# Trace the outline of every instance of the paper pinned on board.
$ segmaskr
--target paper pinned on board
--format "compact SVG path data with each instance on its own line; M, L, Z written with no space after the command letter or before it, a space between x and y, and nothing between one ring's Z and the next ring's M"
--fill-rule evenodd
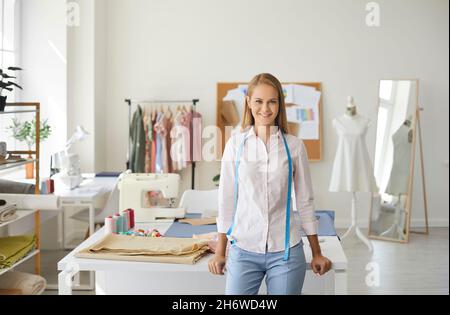
M235 132L239 132L242 122L244 114L245 99L246 95L247 87L243 86L245 87L239 87L233 90L228 91L228 92L226 96L223 100L225 102L234 102L235 105L238 112L239 118L239 123L235 126L232 127L236 127L234 131Z
M320 116L319 106L322 93L316 90L315 88L301 85L291 85L287 87L288 94L286 98L286 103L292 105L287 107L287 118L289 122L298 123L300 126L299 137L304 140L318 140L320 137Z

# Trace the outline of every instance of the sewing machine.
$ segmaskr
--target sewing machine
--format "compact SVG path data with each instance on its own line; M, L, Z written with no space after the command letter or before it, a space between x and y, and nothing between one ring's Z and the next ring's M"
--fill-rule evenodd
M178 174L134 174L124 173L119 179L118 187L120 191L120 209L123 211L127 209L135 209L135 221L139 223L156 222L172 222L178 218L184 218L186 213L185 209L175 207L175 203L179 193L180 177Z

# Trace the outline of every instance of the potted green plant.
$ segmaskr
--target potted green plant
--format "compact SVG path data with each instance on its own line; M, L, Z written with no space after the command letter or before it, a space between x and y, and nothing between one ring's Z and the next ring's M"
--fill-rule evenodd
M13 124L6 128L8 130L12 133L13 138L21 142L25 142L28 148L28 151L31 151L33 147L36 143L36 117L31 121L26 121L22 122L16 118L12 119ZM44 141L50 137L52 131L51 127L48 123L48 119L40 123L40 142ZM27 170L27 179L34 178L34 165L29 163ZM28 158L32 159L31 153Z
M6 91L12 92L14 87L16 87L22 90L22 87L16 83L10 80L16 79L16 77L8 74L2 69L0 69L0 112L3 112L6 106L7 98L7 96L2 94ZM11 71L21 71L22 69L18 67L9 67L8 70Z

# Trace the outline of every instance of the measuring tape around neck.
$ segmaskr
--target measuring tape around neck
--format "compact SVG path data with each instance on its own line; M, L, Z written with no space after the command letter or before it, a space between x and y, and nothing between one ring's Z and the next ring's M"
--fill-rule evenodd
M288 186L286 208L285 250L284 261L288 261L290 254L290 217L292 185L293 171L293 167L292 158L285 135L282 131L281 133L288 159L289 167L288 182ZM238 186L239 171L240 161L245 145L247 138L246 134L238 150L236 159L235 168L234 196L234 209L233 222L227 233L227 238L230 239L232 246L237 242L231 238L231 235L235 225L235 218L237 209L238 195Z

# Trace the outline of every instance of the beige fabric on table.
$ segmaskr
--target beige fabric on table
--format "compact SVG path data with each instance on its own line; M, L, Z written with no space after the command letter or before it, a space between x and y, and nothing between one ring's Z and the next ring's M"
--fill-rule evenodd
M18 272L8 272L1 276L0 286L0 290L9 291L13 292L14 291L20 290L22 295L41 295L44 291L46 287L46 281L43 277L31 274Z
M183 219L177 220L181 223L184 223L189 224L193 226L216 225L214 224L217 224L217 219L215 218L203 218L199 219Z
M209 249L207 240L199 240L184 238L152 238L111 234L106 236L101 240L92 246L83 250L76 254L77 258L116 260L146 262L164 263L185 264L194 264L206 254Z
M194 233L193 238L196 239L203 239L208 240L208 244L210 252L215 253L218 243L218 232L213 232L209 233L196 235ZM228 256L228 255L230 247L230 242L227 242L226 255L227 258Z

